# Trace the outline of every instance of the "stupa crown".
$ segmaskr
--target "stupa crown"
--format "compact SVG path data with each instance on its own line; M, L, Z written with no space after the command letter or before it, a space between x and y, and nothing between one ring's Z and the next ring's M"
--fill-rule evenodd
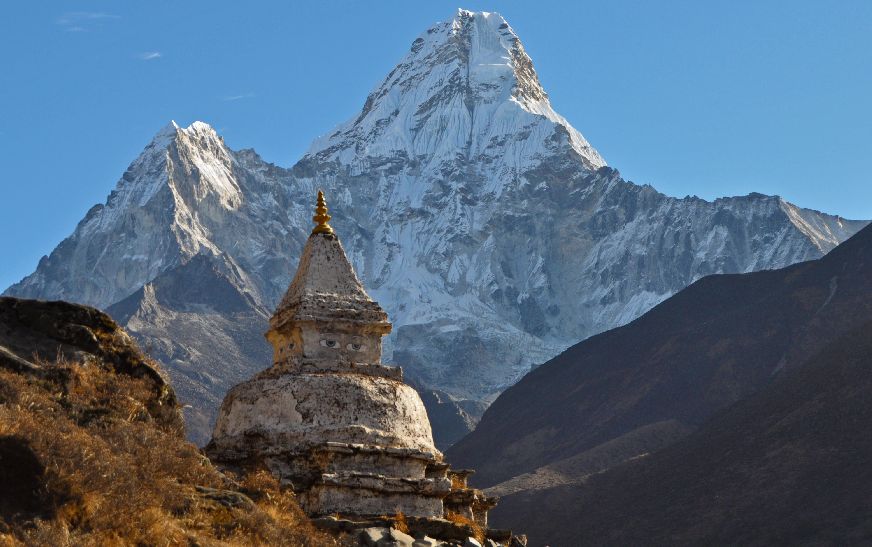
M392 330L385 311L369 297L354 270L335 231L328 223L330 218L323 192L319 191L313 220L316 224L302 251L298 268L292 282L270 321L270 329L265 335L274 347L274 361L276 365L295 359L328 357L324 348L340 350L331 354L328 358L346 361L379 362L381 349L381 337Z
M271 327L276 328L289 321L351 321L357 323L368 323L384 333L390 332L391 326L383 309L369 297L357 276L336 233L327 222L331 218L328 214L323 192L319 190L316 214L312 219L317 223L301 254L299 265L294 278L271 320Z
M313 217L313 221L317 224L312 233L313 234L321 233L326 234L333 234L333 229L328 223L332 217L328 214L327 206L323 191L319 190L317 196L316 213Z

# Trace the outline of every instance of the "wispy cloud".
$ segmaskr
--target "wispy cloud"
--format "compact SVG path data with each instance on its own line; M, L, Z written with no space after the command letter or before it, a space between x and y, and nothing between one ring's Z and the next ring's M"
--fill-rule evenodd
M249 92L241 94L225 96L221 98L224 101L230 102L231 101L235 101L252 98L256 96L253 92Z
M64 30L68 32L84 32L97 25L110 20L120 19L120 16L103 12L90 12L79 11L75 12L68 12L58 17L54 22Z
M162 57L161 52L155 51L151 51L147 52L139 53L138 57L140 60L147 61L154 60Z

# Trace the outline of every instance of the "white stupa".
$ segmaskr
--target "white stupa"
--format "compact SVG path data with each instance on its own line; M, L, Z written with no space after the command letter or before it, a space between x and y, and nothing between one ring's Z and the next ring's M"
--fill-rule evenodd
M212 459L225 466L244 467L260 461L284 483L293 487L305 511L314 516L338 514L364 517L400 514L421 519L441 519L452 512L486 527L486 514L496 501L465 485L466 471L451 472L435 447L426 410L417 392L402 381L402 369L381 364L381 338L392 330L385 311L367 295L332 228L323 195L319 191L314 229L303 250L296 276L272 318L266 337L275 349L273 366L229 391L222 405L212 439L206 450Z

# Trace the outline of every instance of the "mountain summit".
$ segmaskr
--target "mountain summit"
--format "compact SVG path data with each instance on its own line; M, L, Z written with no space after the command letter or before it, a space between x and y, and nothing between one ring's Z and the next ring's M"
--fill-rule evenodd
M552 107L518 38L500 15L462 11L416 38L408 54L367 98L359 115L313 143L308 153L289 169L265 163L253 150L231 151L208 125L198 122L185 129L169 124L131 165L105 203L92 208L72 234L24 280L8 289L8 294L42 298L63 298L108 308L174 375L181 398L192 404L194 438L206 440L210 420L227 388L247 377L269 357L262 335L269 315L290 282L309 232L309 204L317 188L324 188L349 257L367 292L383 305L395 327L384 346L385 359L402 365L413 382L451 394L424 400L488 400L530 370L581 339L627 322L705 274L775 268L821 256L866 224L793 206L779 198L756 194L707 202L697 198L676 199L624 180Z
M606 164L579 132L554 110L519 39L504 18L495 13L476 13L460 9L454 18L430 28L413 42L409 53L368 97L360 114L328 135L314 142L307 155L321 162L337 161L351 167L370 167L369 158L400 158L418 163L421 169L436 171L454 166L457 160L488 162L498 181L511 182L528 165L566 145L577 153L580 161L587 169L596 169ZM499 184L489 190L500 192Z
M220 254L221 241L214 241L215 232L210 224L220 211L225 214L239 209L243 200L243 193L232 171L234 161L222 138L207 124L197 121L185 129L172 122L157 133L139 156L127 169L103 205L95 205L78 225L73 235L65 240L50 256L41 260L36 272L12 287L10 291L76 301L105 308L132 293L164 271L188 260L200 252Z

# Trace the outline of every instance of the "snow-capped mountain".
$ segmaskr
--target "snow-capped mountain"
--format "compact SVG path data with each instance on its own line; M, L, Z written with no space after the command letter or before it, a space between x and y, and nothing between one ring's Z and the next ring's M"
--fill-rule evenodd
M695 198L676 199L620 179L576 129L554 111L516 34L500 15L460 10L451 20L435 25L413 42L410 52L368 97L360 114L314 142L305 156L289 170L266 163L252 150L231 151L209 125L167 126L131 165L105 203L91 209L76 229L26 278L6 291L11 295L66 299L108 308L166 364L199 417L193 435L200 438L224 391L237 380L268 364L268 353L259 333L266 329L265 319L287 287L308 232L316 188L324 188L339 235L368 291L388 312L395 328L386 345L386 357L403 366L414 380L464 399L487 399L518 379L526 371L587 336L629 321L703 275L780 267L820 256L867 224L796 207L778 198L758 194L709 202Z

